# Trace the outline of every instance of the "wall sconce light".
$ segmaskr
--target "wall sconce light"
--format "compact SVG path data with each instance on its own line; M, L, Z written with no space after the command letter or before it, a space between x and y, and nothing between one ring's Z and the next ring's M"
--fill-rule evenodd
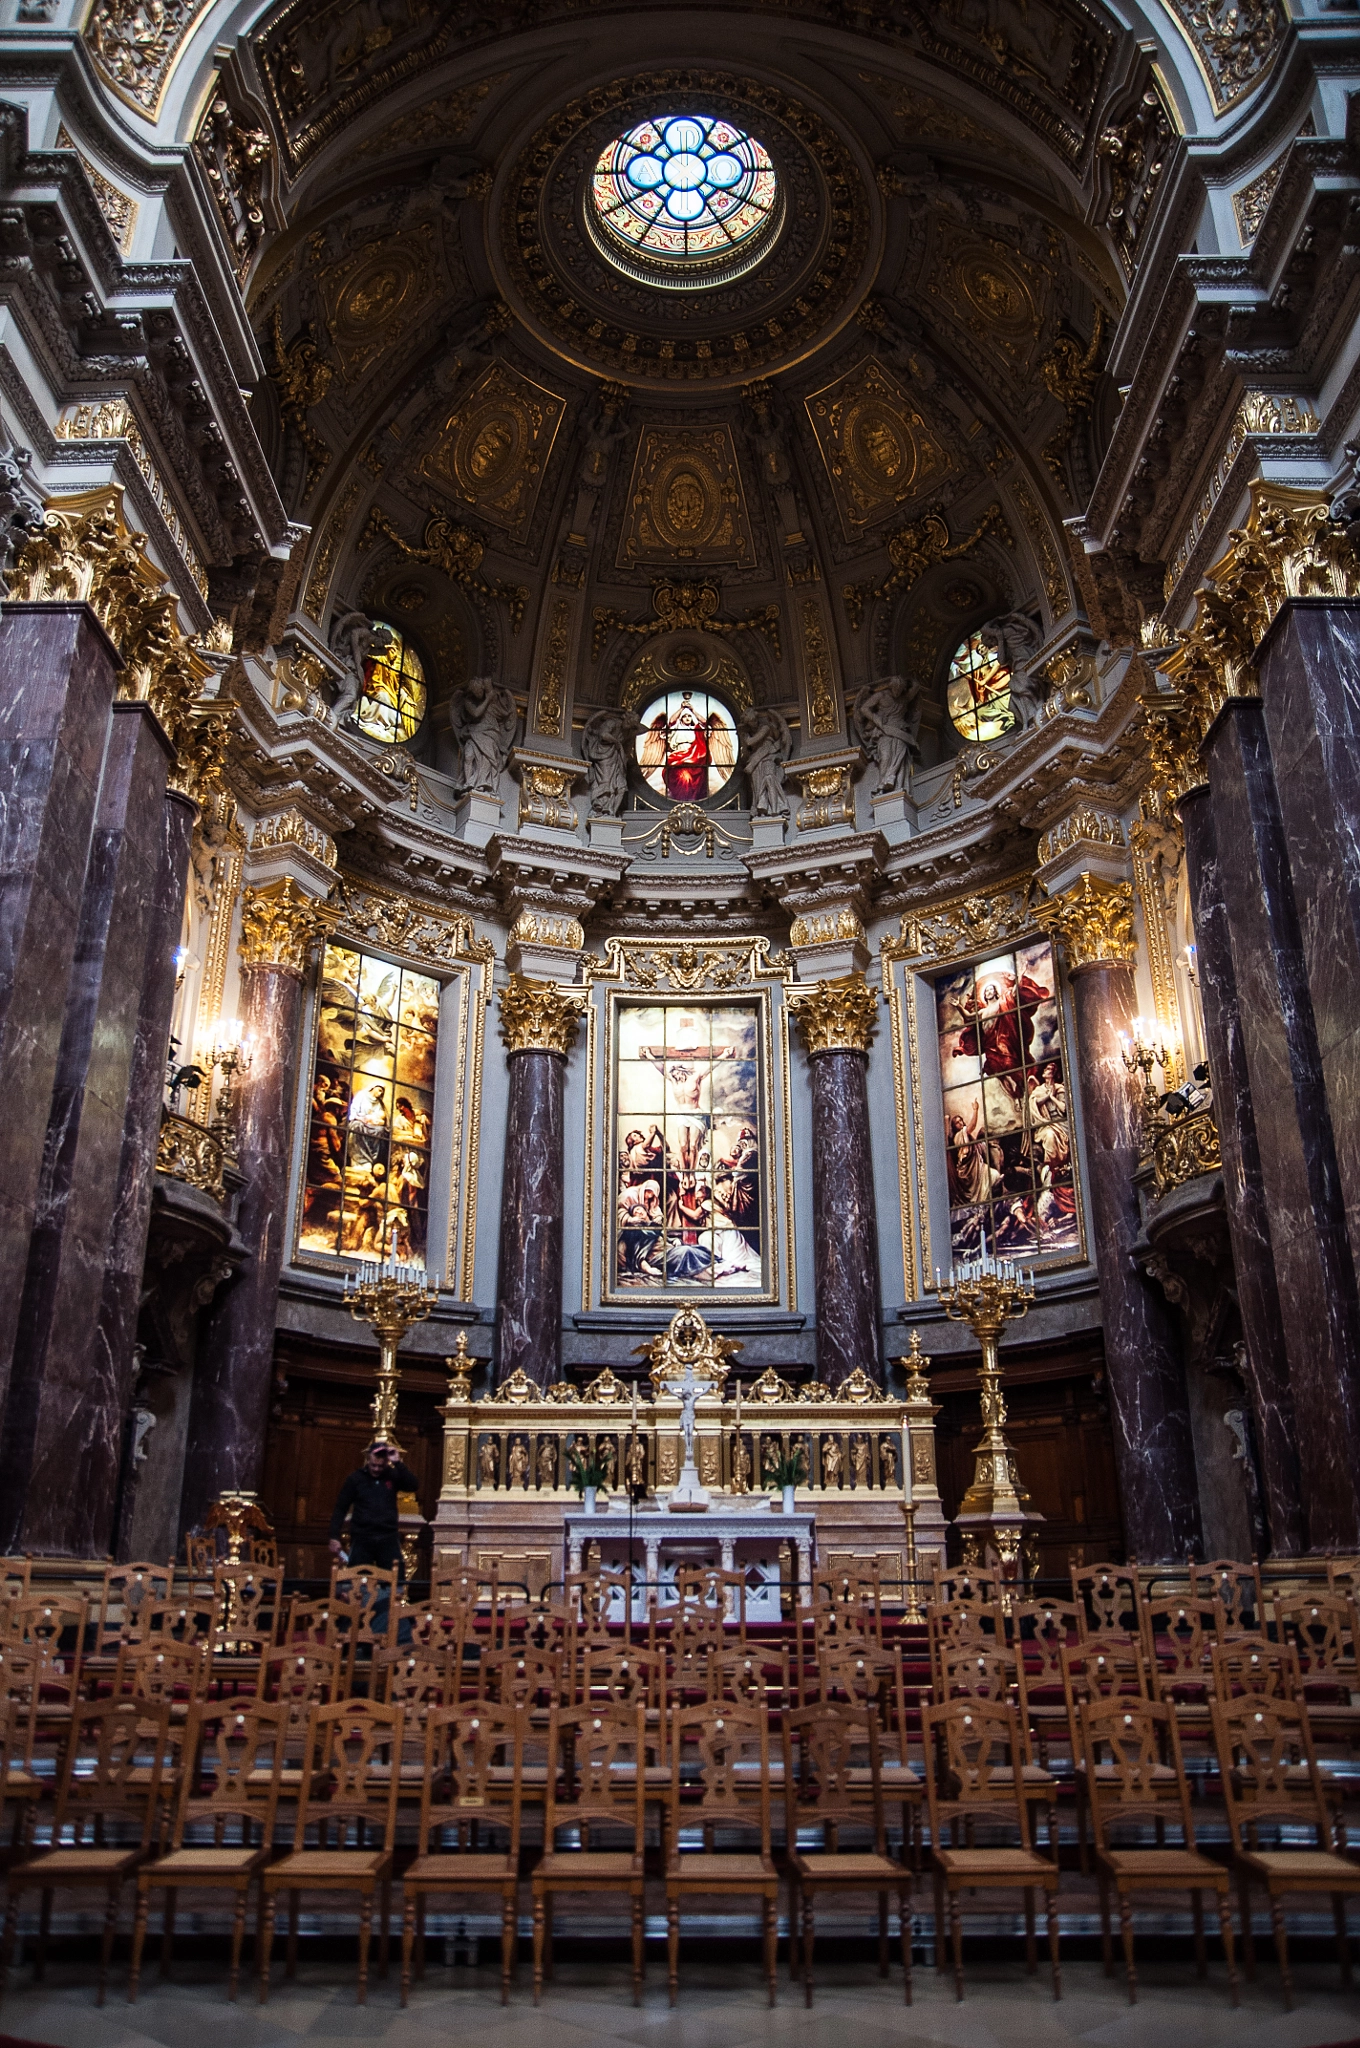
M1160 1093L1165 1091L1166 1071L1172 1060L1172 1053L1157 1037L1159 1027L1156 1022L1139 1016L1133 1020L1131 1037L1127 1032L1119 1034L1123 1062L1129 1073L1142 1075L1142 1107L1144 1116L1150 1118L1158 1114ZM1152 1075L1156 1068L1161 1068L1163 1090L1154 1085Z
M234 1018L218 1019L210 1062L222 1075L212 1127L230 1157L235 1158L239 1111L238 1076L250 1067L253 1049L249 1035Z

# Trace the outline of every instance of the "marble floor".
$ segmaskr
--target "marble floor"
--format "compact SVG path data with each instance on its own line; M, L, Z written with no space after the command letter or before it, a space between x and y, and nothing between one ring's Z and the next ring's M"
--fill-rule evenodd
M1203 1985L1184 1961L1141 1962L1138 2005L1128 2006L1122 1981L1105 1980L1097 1961L1064 1963L1064 1999L1055 2005L1045 1975L1028 1979L1021 1964L969 1959L964 2003L955 2003L952 1981L917 1963L914 2007L903 2007L899 1979L882 1983L868 1962L828 1957L819 1966L818 2000L810 2013L781 1969L779 2006L768 2009L753 1958L694 1955L683 1962L681 2005L668 2009L662 1953L651 1952L644 2006L631 2006L626 1964L562 1955L541 2009L533 2010L524 1974L509 2007L500 2006L494 1970L432 1970L402 2013L394 1980L372 1985L367 2006L358 2009L343 1961L302 1965L296 1984L278 1983L267 2008L257 2007L249 1981L237 2006L228 2005L219 1968L182 1961L172 1983L159 1982L153 1967L137 2005L129 2009L116 1976L104 2011L95 2010L88 1969L55 1963L42 1987L17 1970L0 2008L0 2032L60 2048L303 2048L382 2042L385 2048L434 2048L442 2041L486 2042L489 2048L588 2048L599 2042L646 2048L937 2048L1063 2048L1074 2042L1102 2048L1197 2048L1360 2048L1360 1994L1342 1995L1334 1964L1306 1962L1296 1969L1296 2011L1283 2013L1274 1969L1266 1966L1234 2012L1220 1966Z

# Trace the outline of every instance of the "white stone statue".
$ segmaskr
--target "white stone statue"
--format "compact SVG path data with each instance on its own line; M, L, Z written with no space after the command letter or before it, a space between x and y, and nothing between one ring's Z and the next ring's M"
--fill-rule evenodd
M917 681L896 674L873 685L857 699L853 716L853 732L867 755L878 765L878 778L873 794L881 795L904 789L910 762L919 757L918 733L920 724L922 685Z
M332 625L330 640L332 650L345 664L344 672L338 683L330 714L332 723L338 727L350 716L363 688L367 661L391 646L392 635L388 626L376 624L365 612L355 610L342 614Z
M587 781L590 813L600 816L616 817L621 813L627 794L628 765L634 741L641 723L633 711L607 708L592 715L585 725L582 736L582 751L589 770Z
M777 710L762 708L743 713L737 728L742 746L742 761L750 787L752 815L766 817L786 817L790 808L783 784L783 770L792 753L792 736L785 718Z
M460 794L480 793L499 798L502 778L518 733L518 713L512 693L491 676L476 677L452 697L449 716L451 730L461 749Z
M1016 729L1023 731L1034 725L1039 718L1041 706L1037 682L1029 667L1038 651L1041 635L1032 620L1022 612L1011 612L990 620L978 631L982 644L1010 669L1011 674L1010 701L1016 716Z

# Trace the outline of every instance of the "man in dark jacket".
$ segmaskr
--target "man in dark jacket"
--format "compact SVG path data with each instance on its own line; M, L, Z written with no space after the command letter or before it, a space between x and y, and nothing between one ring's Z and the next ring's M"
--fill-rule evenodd
M370 1565L389 1570L401 1563L397 1497L404 1492L416 1492L418 1481L392 1448L381 1439L370 1444L363 1466L349 1475L340 1488L330 1523L329 1546L333 1558L341 1555L341 1532L347 1517L351 1520L348 1563L352 1566Z

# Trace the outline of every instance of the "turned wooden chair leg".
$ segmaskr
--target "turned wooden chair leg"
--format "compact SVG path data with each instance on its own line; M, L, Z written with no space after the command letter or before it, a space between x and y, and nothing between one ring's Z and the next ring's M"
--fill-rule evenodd
M935 1967L937 1972L943 1972L945 1965L945 1924L944 1883L942 1874L937 1868L934 1873L934 1920L935 1942Z
M1343 1986L1350 1987L1352 1979L1352 1971L1346 1924L1346 1901L1344 1893L1333 1894L1333 1910L1340 1970Z
M401 1969L399 2003L402 2008L407 2007L412 1973L412 1955L416 1932L417 1900L409 1889L405 1892L403 1904Z
M904 2002L910 2006L913 2001L912 1960L912 1915L910 1890L905 1886L899 1894L899 1925L904 1975Z
M1282 1979L1285 2009L1293 2010L1293 1989L1289 1963L1287 1931L1282 1899L1272 1891L1270 1898L1270 1910L1276 1950Z
M1118 1895L1122 1940L1128 1989L1128 2001L1131 2005L1137 2002L1137 1995L1132 1904L1129 1894L1121 1888Z
M1239 2005L1240 1997L1232 1928L1230 1900L1226 1888L1219 1890L1217 1898L1221 1937L1224 1949L1229 1979L1231 2001L1234 2008Z
M138 1995L142 1954L149 1918L150 1891L148 1886L139 1884L136 1906L127 1995L129 2004L135 2003Z
M667 1902L668 1936L668 1995L670 2007L675 2007L678 2001L678 1968L680 1928L679 1896L672 1895Z
M1037 1970L1037 1960L1035 1930L1035 1906L1034 1891L1032 1887L1026 1887L1024 1891L1024 1903L1026 1950L1026 1970L1028 1975L1034 1975Z
M52 1889L44 1889L41 1896L39 1935L34 1972L34 1982L44 1980L49 1941L53 1894Z
M633 2003L635 2007L641 2006L645 1961L644 1938L645 1934L644 1899L641 1891L632 1895L632 1957Z
M949 1895L950 1930L951 1934L956 1995L956 2002L962 2002L964 1995L961 1900L957 1891L951 1889Z
M1207 1977L1207 1956L1205 1944L1202 1891L1196 1889L1191 1892L1192 1910L1197 1972L1197 1976L1202 1980Z
M1103 1972L1106 1977L1112 1977L1114 1973L1110 1913L1109 1881L1107 1874L1102 1867L1099 1872L1099 1885L1101 1920Z
M1244 1974L1249 1983L1255 1979L1255 1953L1249 1880L1244 1868L1239 1874L1239 1920L1243 1953Z
M1061 1999L1060 1933L1059 1924L1057 1890L1055 1886L1046 1890L1046 1916L1055 2002Z
M803 1956L802 1961L805 1996L805 2005L810 2008L814 2001L813 1955L815 1940L815 1897L812 1887L805 1885L802 1889Z
M160 1974L162 1978L169 1978L172 1964L176 1917L177 1894L175 1886L166 1886L165 1892L160 1963Z
M501 1937L501 2003L508 2006L514 1959L516 1904L514 1893L503 1894Z
M370 1941L374 1898L370 1891L365 1891L361 1896L358 1947L358 1978L357 2005L366 2005Z
M770 2007L775 2007L777 1995L777 1900L767 1895L764 1901L764 1957Z
M298 1928L300 1908L300 1892L291 1889L288 1895L288 1938L286 1968L285 1972L286 1980L293 1980L296 1975L298 1944Z
M533 1986L532 1991L533 2003L536 2007L540 2004L543 1978L543 1957L545 1934L545 1916L544 1895L541 1890L535 1890L533 1897Z
M119 1885L117 1880L109 1884L104 1919L97 1987L96 2006L104 2006L109 1968L116 1931L119 1897Z
M888 1935L889 1901L887 1891L878 1893L878 1971L880 1978L886 1978L889 1973L889 1948Z
M417 1895L416 1908L416 1962L415 1973L417 1981L423 1981L426 1969L426 1915L427 1901L426 1894L422 1891Z
M235 2003L238 1993L241 1957L248 1901L247 1886L241 1886L236 1890L234 1906L229 1984L229 2002Z

